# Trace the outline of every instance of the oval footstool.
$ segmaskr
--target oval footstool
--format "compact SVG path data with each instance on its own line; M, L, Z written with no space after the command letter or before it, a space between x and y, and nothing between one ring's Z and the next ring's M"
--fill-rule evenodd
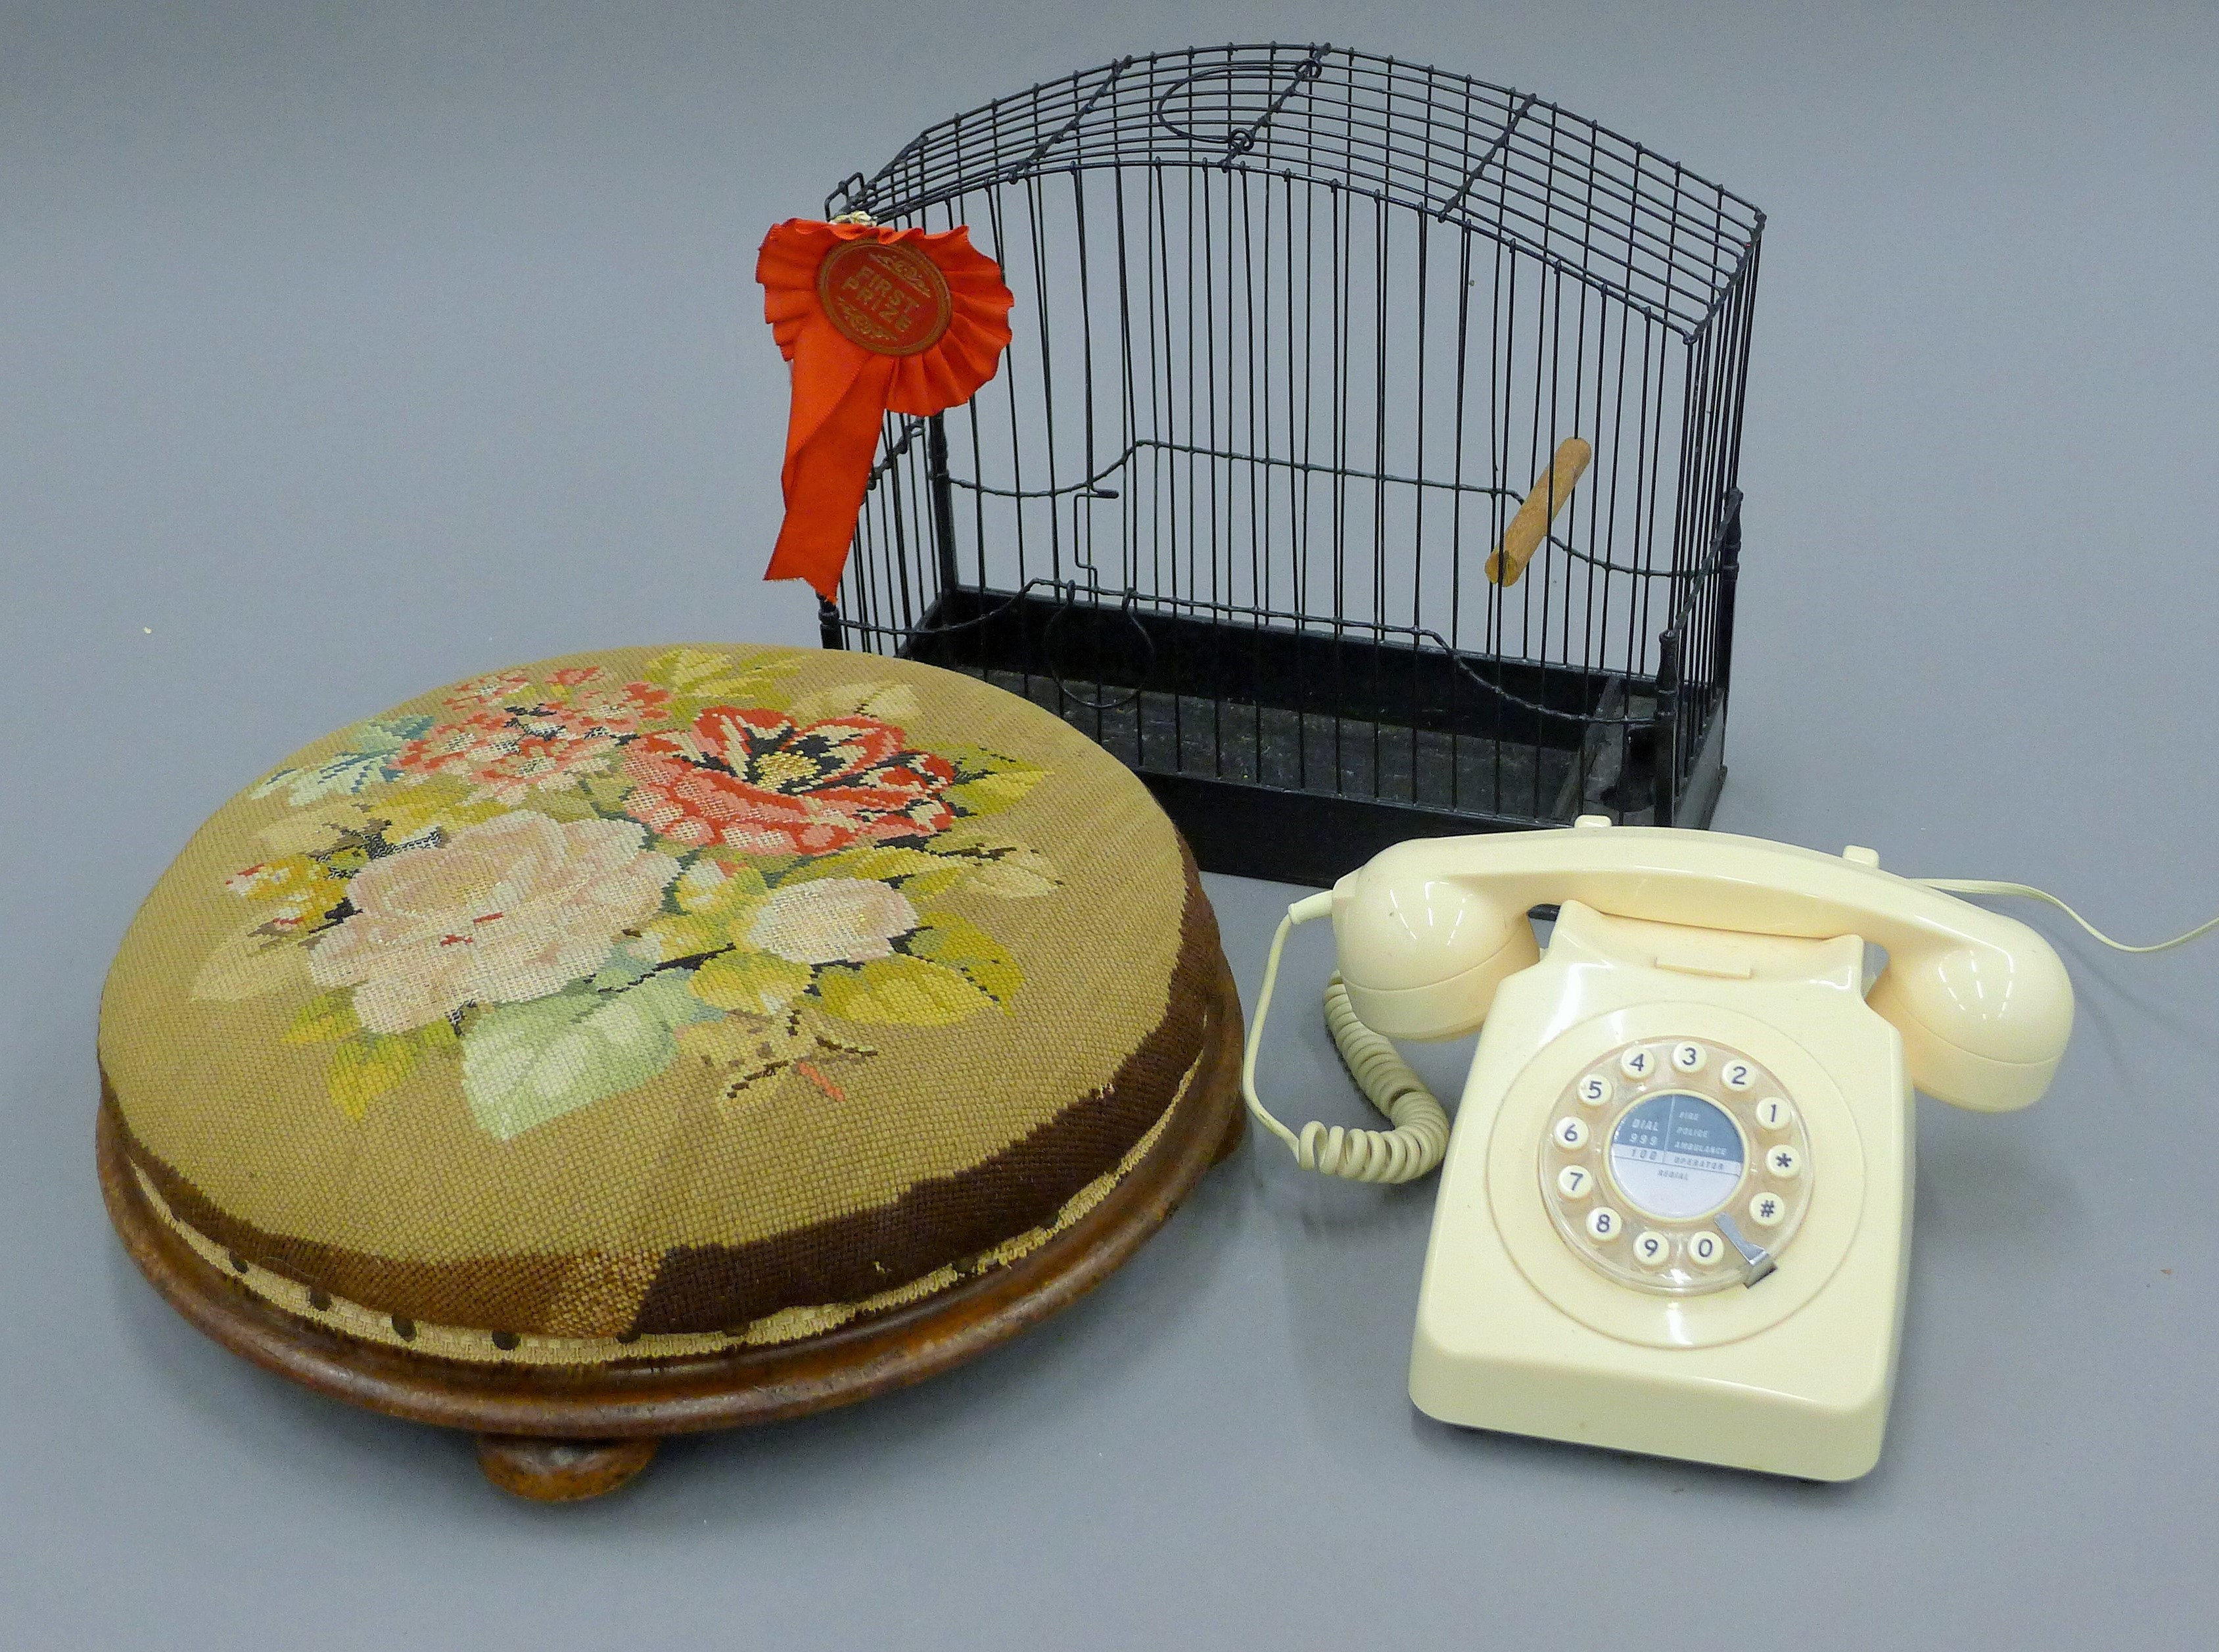
M558 1500L606 1492L643 1467L662 1435L767 1421L851 1401L948 1369L1069 1303L1125 1259L1240 1136L1238 1003L1190 855L1142 785L1098 747L1032 704L963 675L867 655L708 645L577 655L469 680L314 743L222 807L163 876L126 935L101 1006L98 1166L111 1217L137 1264L174 1306L227 1348L324 1393L403 1418L476 1432L488 1477L520 1495Z

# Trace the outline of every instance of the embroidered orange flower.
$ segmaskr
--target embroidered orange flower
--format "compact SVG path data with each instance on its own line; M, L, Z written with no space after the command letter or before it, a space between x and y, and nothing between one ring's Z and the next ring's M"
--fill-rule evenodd
M512 669L482 675L458 685L445 696L444 703L449 709L467 710L475 706L496 704L523 692L530 686L531 679L525 674Z
M622 769L636 786L625 808L670 841L699 848L714 844L766 854L822 854L861 842L886 842L927 836L947 829L956 817L943 794L957 779L953 766L936 755L907 749L902 729L867 717L848 715L800 726L776 710L712 705L700 713L689 731L643 736L626 748Z
M581 777L606 772L621 743L667 710L670 692L641 682L605 684L598 667L556 673L553 689L542 693L521 674L506 673L476 680L445 702L457 710L476 707L461 719L436 726L402 748L391 761L403 777L417 780L440 774L468 780L478 797L514 805L533 789L569 790Z

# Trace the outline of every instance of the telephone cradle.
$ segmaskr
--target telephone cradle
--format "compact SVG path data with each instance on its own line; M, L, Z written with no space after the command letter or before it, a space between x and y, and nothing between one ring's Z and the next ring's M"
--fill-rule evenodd
M1870 850L1835 856L1757 839L1590 821L1564 830L1404 842L1292 909L1274 944L1265 996L1291 925L1330 915L1339 961L1327 1012L1353 1073L1398 1126L1393 1132L1287 1131L1255 1101L1252 1071L1265 1009L1252 1028L1247 1090L1259 1118L1309 1166L1362 1180L1400 1180L1443 1167L1418 1304L1409 1392L1421 1412L1454 1424L1831 1481L1863 1475L1880 1458L1899 1346L1912 1217L1914 1090L1980 1112L2023 1108L2046 1090L2070 1037L2073 992L2058 954L2028 927L1880 868ZM1453 1127L1386 1040L1449 1038L1481 1033ZM1527 913L1557 909L1545 954Z

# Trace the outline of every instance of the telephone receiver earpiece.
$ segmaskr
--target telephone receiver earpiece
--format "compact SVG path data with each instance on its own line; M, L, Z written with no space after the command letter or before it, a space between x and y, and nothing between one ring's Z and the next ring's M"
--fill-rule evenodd
M1463 1037L1482 1026L1498 987L1510 975L1539 961L1539 951L1526 910L1460 876L1382 867L1383 854L1335 886L1332 912L1341 978L1348 987L1352 1005L1366 1025L1390 1038L1430 1040Z
M2073 996L2063 964L2048 943L2026 926L1855 859L1731 835L1679 829L1586 827L1519 834L1414 841L1393 847L1335 885L1331 902L1342 977L1356 1015L1387 1036L1425 1040L1462 1036L1482 1025L1500 983L1539 958L1526 914L1534 905L1574 900L1620 916L1710 929L1817 939L1854 935L1888 950L1889 962L1868 1002L1899 1030L1913 1084L1936 1099L1973 1110L2005 1111L2029 1105L2046 1090L2070 1038Z
M2028 929L2026 935L2038 950L1973 946L1891 957L1867 999L1871 1008L1896 1027L1903 1040L1906 1065L1915 1087L1937 1100L1969 1110L2000 1113L2029 1106L2048 1089L2069 1037L2073 1011L2072 990L2061 961L2042 939Z

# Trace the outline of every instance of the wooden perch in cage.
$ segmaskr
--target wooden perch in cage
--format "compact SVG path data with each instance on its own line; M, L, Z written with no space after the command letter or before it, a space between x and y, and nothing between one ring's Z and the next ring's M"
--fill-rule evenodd
M1489 580L1502 587L1515 584L1545 540L1552 520L1569 500L1574 488L1588 467L1594 453L1590 443L1575 436L1565 440L1557 449L1549 469L1537 479L1486 564Z

